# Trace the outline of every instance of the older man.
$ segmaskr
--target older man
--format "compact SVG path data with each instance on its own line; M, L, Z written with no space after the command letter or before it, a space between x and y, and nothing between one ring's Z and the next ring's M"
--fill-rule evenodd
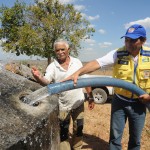
M60 150L70 150L72 147L74 150L81 149L82 145L82 141L83 131L82 133L83 127L83 122L84 116L83 118L84 106L84 94L82 89L73 89L75 90L65 91L67 92L62 92L59 97L59 107L60 111L59 115L60 123L60 137L61 141L60 146ZM47 67L45 76L43 77L36 68L32 68L32 72L36 80L43 85L45 85L49 84L53 81L54 82L58 82L62 80L72 74L80 68L82 67L82 63L76 58L69 56L70 49L68 43L65 41L61 40L54 42L54 50L56 55L56 59ZM72 118L73 122L73 134L71 147L68 141L68 136L70 120L70 116ZM89 104L88 106L90 110L94 108L94 104L91 89L92 88L88 87L86 89L89 96Z

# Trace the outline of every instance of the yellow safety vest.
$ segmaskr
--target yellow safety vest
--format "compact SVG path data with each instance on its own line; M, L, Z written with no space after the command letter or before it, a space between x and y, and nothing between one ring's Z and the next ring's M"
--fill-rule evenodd
M119 48L117 51L117 58L114 65L113 72L113 77L116 78L124 80L135 84L141 88L148 93L150 93L150 49L149 47L145 47L143 46L140 51L140 52L138 56L138 62L137 66L135 66L131 55L129 53L125 48L126 47ZM114 88L116 94L122 95L129 98L137 98L137 96L129 91L126 90L121 88Z

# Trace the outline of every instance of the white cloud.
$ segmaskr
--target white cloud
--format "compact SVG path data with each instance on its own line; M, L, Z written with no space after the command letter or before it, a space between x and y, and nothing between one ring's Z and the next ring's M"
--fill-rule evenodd
M86 51L93 51L93 48L85 48Z
M81 15L85 18L86 18L91 21L99 19L101 17L99 15L93 16L88 16L84 13L81 13Z
M73 3L75 0L58 0L62 5L63 4ZM38 2L44 2L44 0L38 0ZM56 1L58 1L56 0L54 0Z
M150 43L149 42L145 42L144 46L145 45L146 46L150 46Z
M88 16L88 19L92 21L95 20L99 19L100 16L98 15L94 16L95 17L92 16Z
M95 40L91 39L86 39L85 42L86 43L90 45L92 45L96 43Z
M102 43L97 44L102 48L106 48L111 46L113 44L109 42L104 42Z
M89 27L94 28L96 26L94 24L90 24Z
M81 13L81 14L83 18L87 18L87 15L85 13Z
M85 10L85 6L83 5L74 5L74 8L78 11L80 11Z
M140 24L144 26L146 28L150 28L150 17L148 17L142 20L139 20L135 21L125 24L125 28L127 29L129 27L134 24Z
M105 30L101 29L99 29L98 32L102 34L105 34L107 32Z
M75 1L73 0L59 0L60 3L64 4L73 3Z

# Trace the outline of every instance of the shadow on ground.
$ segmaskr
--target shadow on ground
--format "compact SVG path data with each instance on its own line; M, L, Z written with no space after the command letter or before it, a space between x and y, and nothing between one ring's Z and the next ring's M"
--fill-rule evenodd
M107 142L103 140L98 137L92 135L86 134L84 134L83 140L85 144L83 145L82 149L84 149L88 150L86 149L91 150L108 150L109 145L108 142Z

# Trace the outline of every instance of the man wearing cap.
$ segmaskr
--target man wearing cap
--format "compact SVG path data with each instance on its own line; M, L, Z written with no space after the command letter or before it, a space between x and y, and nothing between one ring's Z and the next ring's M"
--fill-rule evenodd
M150 48L143 46L146 40L146 32L144 27L138 24L134 24L128 28L126 34L120 38L125 38L125 45L118 49L110 52L104 56L88 63L65 80L73 79L75 85L77 82L78 76L87 73L91 72L99 68L102 68L108 66L113 66L113 77L127 81L135 84L144 90L148 93L150 93ZM146 108L144 103L150 102L150 94L145 94L138 97L134 94L124 89L120 88L114 88L115 92L111 105L111 116L110 131L110 135L109 146L110 150L122 150L121 141L125 124L128 118L129 126L129 135L128 150L140 150L141 140L141 136L144 125L146 113Z

